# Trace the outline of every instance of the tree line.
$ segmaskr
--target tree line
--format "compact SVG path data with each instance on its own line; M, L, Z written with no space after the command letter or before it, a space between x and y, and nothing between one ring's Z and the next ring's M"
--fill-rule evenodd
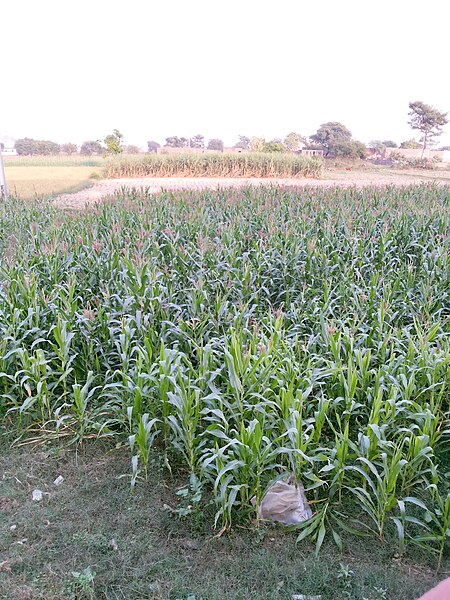
M259 152L297 152L304 148L321 150L326 157L366 158L367 148L363 143L353 138L350 130L340 122L331 121L321 124L315 133L307 137L295 132L289 133L284 139L276 138L268 141L260 137L239 136L233 148ZM442 133L444 127L448 122L447 114L421 101L409 102L408 123L412 129L420 132L421 136L419 142L413 139L402 142L399 148L422 148L422 156L427 148L433 145ZM87 156L98 155L137 154L141 150L135 145L123 145L124 135L115 128L112 133L107 135L103 140L84 141L79 150L79 154ZM78 146L73 143L60 144L46 140L35 140L31 138L22 138L15 141L15 149L19 155L45 155L64 154L69 156L78 152ZM204 135L198 134L190 138L177 136L168 136L165 141L165 147L184 149L188 148L224 151L224 142L217 137L206 142ZM386 148L398 148L397 144L391 140L374 140L367 145L378 153L383 154ZM151 140L147 142L147 152L156 152L161 147L158 142Z

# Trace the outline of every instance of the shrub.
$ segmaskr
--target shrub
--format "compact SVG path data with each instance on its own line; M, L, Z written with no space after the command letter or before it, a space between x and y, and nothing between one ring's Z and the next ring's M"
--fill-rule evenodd
M430 158L408 157L404 156L401 152L392 152L389 157L392 162L392 167L399 169L413 169L434 170L437 168L437 164L440 160L435 158L429 159Z

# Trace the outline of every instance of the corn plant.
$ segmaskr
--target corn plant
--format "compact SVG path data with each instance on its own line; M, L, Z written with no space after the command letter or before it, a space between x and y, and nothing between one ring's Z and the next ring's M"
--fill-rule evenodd
M27 204L16 198L0 209L0 424L13 432L18 443L81 443L87 438L104 438L131 449L131 486L151 476L152 456L160 454L174 475L193 477L203 492L196 506L212 495L216 504L215 525L229 527L238 519L254 519L266 489L287 473L302 481L315 515L298 530L299 542L312 537L319 551L327 534L341 547L340 531L385 538L388 526L397 530L400 550L414 543L431 550L441 568L448 543L448 446L450 442L450 333L449 188L425 185L406 188L325 189L269 187L151 193L147 190L122 188L104 203L80 214L64 214L44 199ZM167 156L132 158L104 163L109 176L320 176L321 164L298 157L250 155ZM359 523L353 520L355 501L362 511Z
M134 487L139 474L139 463L143 464L145 478L147 481L148 475L148 469L151 449L155 438L158 432L154 427L159 420L155 418L149 420L149 416L146 412L139 419L137 423L136 432L128 437L131 453L137 452L132 456L132 472L131 485Z

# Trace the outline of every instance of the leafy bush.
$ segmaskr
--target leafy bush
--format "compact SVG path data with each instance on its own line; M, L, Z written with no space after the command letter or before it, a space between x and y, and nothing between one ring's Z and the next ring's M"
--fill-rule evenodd
M440 160L431 159L427 158L409 157L404 156L401 152L392 152L389 157L392 162L392 167L399 169L416 169L433 170L437 168L437 164Z
M364 159L366 155L367 151L365 145L361 142L354 140L335 141L330 147L329 152L333 155L337 157L346 157L354 159L361 158L359 159Z

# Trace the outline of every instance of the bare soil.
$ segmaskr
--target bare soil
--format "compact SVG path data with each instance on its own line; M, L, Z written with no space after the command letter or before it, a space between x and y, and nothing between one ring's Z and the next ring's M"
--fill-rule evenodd
M429 172L419 171L396 171L383 169L378 171L327 170L324 179L294 179L242 178L129 178L102 180L97 182L91 187L75 193L59 195L55 199L56 205L64 209L81 210L104 199L122 188L144 188L155 193L165 190L195 189L195 190L268 185L299 187L349 187L380 186L390 185L403 186L432 182L442 185L450 185L450 171Z

